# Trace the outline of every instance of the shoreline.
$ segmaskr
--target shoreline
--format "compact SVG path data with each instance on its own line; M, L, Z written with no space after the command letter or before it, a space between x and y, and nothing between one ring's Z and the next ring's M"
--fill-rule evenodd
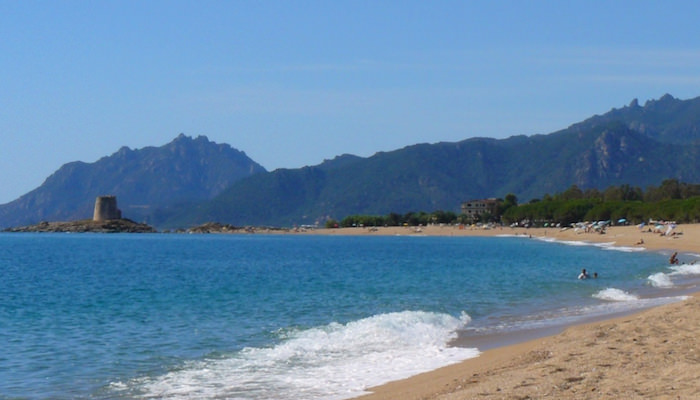
M694 384L700 376L700 348L696 345L700 330L700 289L694 285L684 293L695 292L688 300L560 325L552 330L514 334L493 346L483 347L479 356L407 378L364 389L371 393L353 398L357 400L420 399L442 400L551 398L556 399L639 398L671 399L700 398L700 389ZM233 232L209 232L216 234L307 235L354 236L412 236L411 242L430 236L453 237L517 237L523 240L568 241L621 248L625 251L652 251L669 256L676 251L682 264L700 260L700 224L679 225L672 236L663 236L630 226L613 226L604 234L579 232L572 229L499 227L494 229L446 226L319 229L307 229L283 231L243 230Z
M682 399L699 397L700 390L695 383L700 376L700 351L696 344L700 305L700 294L695 294L687 300L601 321L585 323L568 327L561 333L484 351L477 357L419 375L367 389L372 393L355 398L359 400L418 399L428 400L545 398L562 399L634 398Z
M592 232L586 233L569 228L565 229L555 228L542 228L500 227L485 229L477 227L466 227L462 229L454 226L441 226L433 225L422 227L372 227L307 229L298 231L290 231L284 234L304 235L371 236L448 236L452 237L469 236L487 237L500 236L517 236L564 241L572 241L596 243L607 243L613 246L640 250L661 251L665 250L692 253L696 253L700 258L700 243L693 242L693 238L700 238L700 224L679 224L675 230L673 236L663 236L658 233L650 232L648 226L641 230L636 226L627 225L609 227L605 234Z
M371 393L354 398L358 400L427 399L439 400L542 398L565 399L626 398L698 398L700 390L694 383L700 378L700 349L695 342L700 333L700 292L695 291L687 300L615 316L578 323L533 336L522 335L509 344L486 349L477 357L414 376L367 389ZM685 224L677 227L673 236L665 236L632 226L613 226L605 234L576 232L572 229L542 228L500 228L490 229L429 226L418 229L403 227L329 229L307 232L301 234L448 236L523 236L539 239L598 243L640 251L680 252L681 263L696 260L700 255L700 232L700 224Z

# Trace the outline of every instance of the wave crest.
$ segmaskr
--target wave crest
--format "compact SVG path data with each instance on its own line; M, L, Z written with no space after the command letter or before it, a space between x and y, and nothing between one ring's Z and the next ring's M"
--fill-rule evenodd
M603 300L610 301L633 301L640 300L638 296L631 294L620 289L614 288L606 288L593 295L593 297Z
M365 388L403 378L476 356L480 353L475 349L448 347L448 343L456 337L456 331L465 327L471 319L465 312L458 318L444 314L413 311L377 315L345 324L335 323L306 330L285 331L286 339L270 348L246 348L230 357L192 362L179 369L161 376L142 378L126 385L146 398L182 399L195 397L204 398L277 399L281 398L336 399L355 397L366 393Z
M674 276L675 275L700 275L700 264L683 264L670 267L672 271L670 275Z
M672 288L674 285L669 276L670 275L660 272L651 275L647 278L652 287L662 288Z

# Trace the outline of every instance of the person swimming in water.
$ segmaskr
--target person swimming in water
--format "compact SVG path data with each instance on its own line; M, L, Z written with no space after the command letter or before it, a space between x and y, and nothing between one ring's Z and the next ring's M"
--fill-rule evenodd
M589 276L585 268L584 268L580 274L579 273L578 279L582 280L583 279L587 279Z

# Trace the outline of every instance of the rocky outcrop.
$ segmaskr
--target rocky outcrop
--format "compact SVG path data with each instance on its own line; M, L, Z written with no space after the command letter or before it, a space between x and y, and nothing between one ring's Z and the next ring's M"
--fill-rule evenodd
M244 227L238 227L228 224L224 224L217 222L209 222L184 230L176 231L180 233L201 234L219 234L223 233L240 234L267 233L277 233L288 232L291 230L283 228L261 227L246 226Z
M128 219L115 219L101 221L85 220L65 222L41 222L35 225L9 228L5 229L4 232L50 232L95 233L156 233L157 231L152 227L148 225L134 222Z
M191 228L186 231L189 233L233 233L238 232L243 228L238 228L232 225L227 224L223 224L216 222L210 222Z

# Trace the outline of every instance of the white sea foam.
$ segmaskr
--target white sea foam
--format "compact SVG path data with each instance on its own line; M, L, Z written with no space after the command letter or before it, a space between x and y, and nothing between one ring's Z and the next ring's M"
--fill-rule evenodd
M649 283L654 287L661 288L672 288L674 285L669 276L669 275L661 272L650 275L648 278Z
M593 297L603 300L610 301L633 301L640 300L638 296L631 294L620 289L614 288L606 288L593 295Z
M489 326L477 328L471 330L480 334L490 334L496 332L527 330L574 324L589 318L595 318L644 309L685 300L687 296L662 297L650 298L640 298L631 294L626 294L628 300L622 300L621 289L617 295L612 295L612 291L616 291L620 289L611 289L611 296L617 299L606 299L603 303L583 306L573 306L539 312L523 316L505 319Z
M560 241L561 243L572 246L586 246L599 247L606 248L613 245L615 243L601 243L597 242L577 241Z
M583 307L582 311L585 315L593 317L598 316L603 316L621 312L626 312L644 309L685 300L687 300L687 296L660 297L654 298L640 298L632 299L635 295L630 295L629 300L621 300L609 301L598 305Z
M680 264L669 268L673 271L669 274L672 276L677 275L700 275L700 264Z
M537 239L542 241L554 243L558 243L571 246L587 246L598 247L607 250L626 252L638 252L645 251L645 248L641 247L615 246L615 242L597 242L581 241L563 240L559 240L554 238L546 237L538 237Z
M192 362L162 376L143 378L131 382L127 385L146 398L183 399L200 398L257 399L342 399L360 396L369 387L410 376L479 355L478 349L448 347L446 343L455 338L456 330L465 327L471 319L465 314L458 318L443 314L407 311L398 313L383 314L345 324L334 323L323 327L287 332L284 340L271 348L248 348L227 358Z
M670 271L669 273L661 272L655 273L648 277L648 280L651 286L659 288L672 288L676 286L671 277L678 277L682 280L693 276L700 276L700 264L692 263L690 264L686 264L674 265L669 267Z
M591 242L569 241L565 241L564 243L569 245L582 246L591 246L600 248L605 250L625 252L640 252L646 249L642 247L616 246L615 243L617 242Z
M606 249L611 248L613 248L615 244L615 242L591 242L590 244L595 247L606 248Z
M632 252L642 252L646 250L644 247L638 247L620 246L616 246L612 244L604 246L600 246L607 250L625 252L631 253Z

